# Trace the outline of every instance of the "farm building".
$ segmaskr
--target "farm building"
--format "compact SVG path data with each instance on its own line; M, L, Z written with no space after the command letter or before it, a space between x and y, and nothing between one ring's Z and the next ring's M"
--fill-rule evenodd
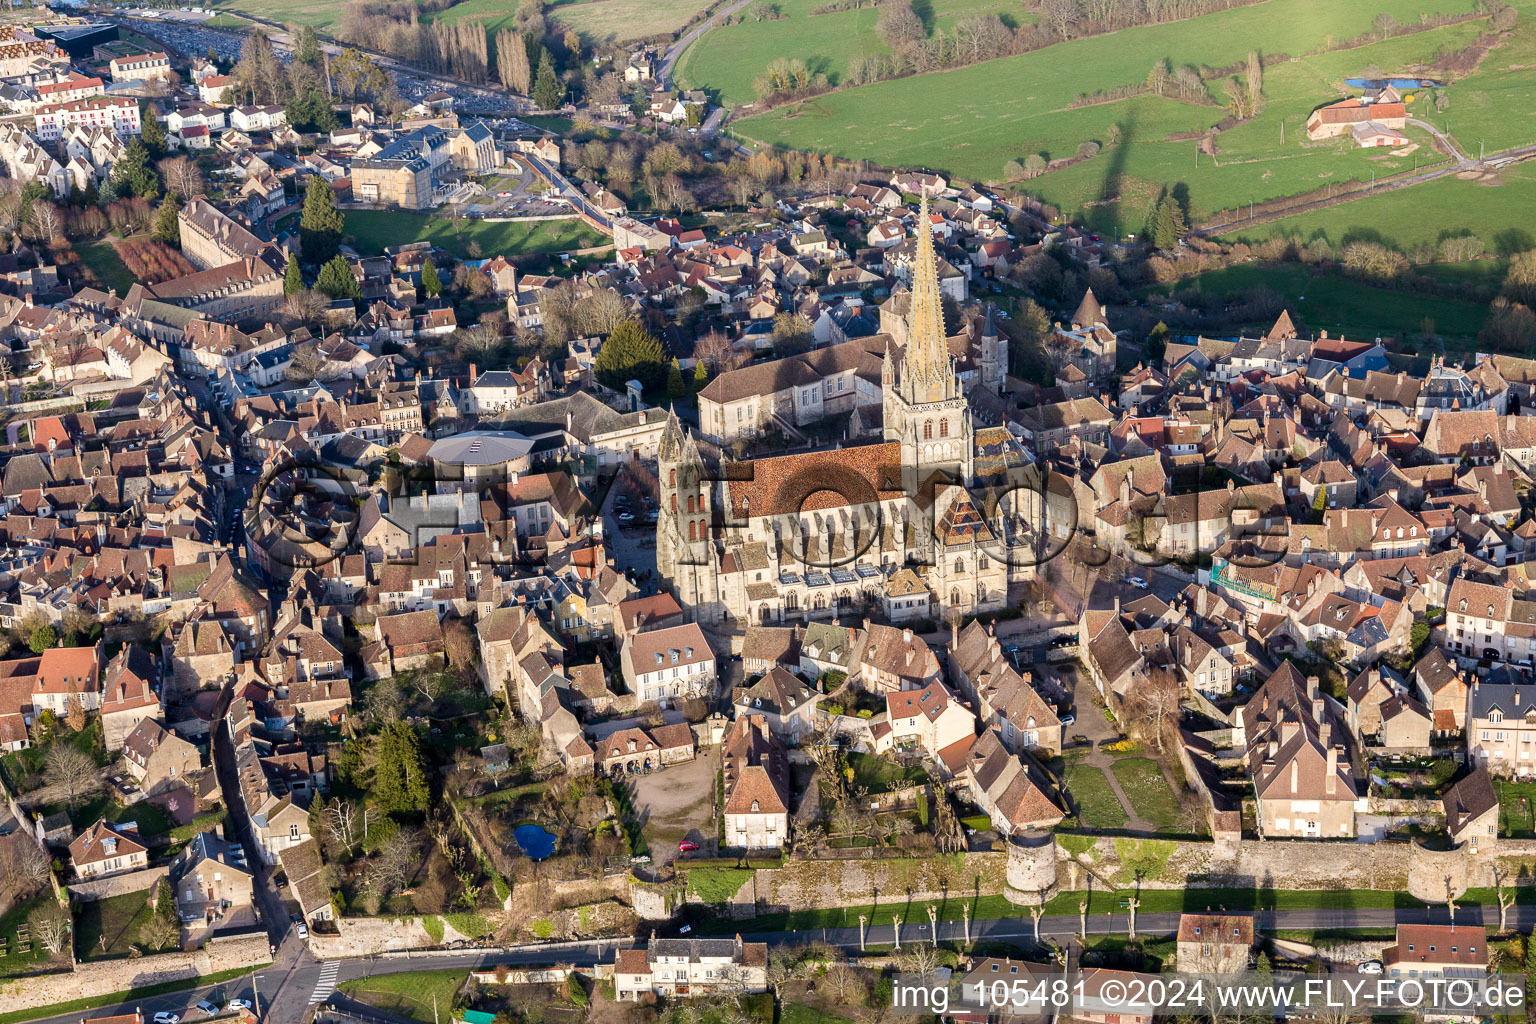
M1370 104L1356 98L1350 98L1314 110L1307 120L1306 128L1308 138L1313 141L1335 137L1351 131L1358 125L1373 123L1383 128L1401 130L1406 125L1406 105L1400 102Z

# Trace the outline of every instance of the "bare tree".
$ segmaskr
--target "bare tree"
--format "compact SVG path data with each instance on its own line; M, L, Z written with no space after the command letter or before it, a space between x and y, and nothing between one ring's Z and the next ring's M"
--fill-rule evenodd
M461 354L482 362L500 351L502 343L500 332L490 324L482 322L459 331L456 340L456 345Z
M384 842L374 862L373 881L380 892L386 894L403 888L411 876L421 837L420 831L416 829L400 829L389 836Z
M157 165L167 188L179 194L185 199L189 199L203 191L204 181L203 174L195 161L185 156L164 159Z
M30 913L28 920L33 937L43 945L50 953L57 954L64 948L68 933L67 917L56 901L50 900Z
M284 314L307 324L316 321L325 313L330 301L324 294L311 289L302 289L285 298L281 308Z
M1167 668L1158 667L1152 670L1142 685L1134 689L1130 695L1135 715L1145 723L1144 727L1152 739L1158 751L1162 751L1164 738L1171 726L1177 722L1182 694L1177 676Z
M311 343L298 346L294 349L290 364L285 371L285 376L291 380L304 381L325 379L328 375L329 359L319 350L317 345ZM304 293L296 293L290 300Z
M34 238L47 243L63 235L64 217L58 206L53 203L45 201L37 201L32 204L28 217L28 222L32 230Z
M174 917L158 910L140 927L138 938L145 947L156 951L165 949L180 939L180 929Z
M55 743L51 748L45 761L43 777L46 782L62 791L71 810L76 808L81 798L100 789L102 785L100 771L94 759L83 751L71 745Z
M353 800L344 800L334 796L322 811L322 818L328 831L337 845L343 847L350 847L363 840L367 835L372 808Z
M1081 10L1076 0L1045 0L1042 13L1046 20L1064 40L1070 37L1070 32L1081 16Z

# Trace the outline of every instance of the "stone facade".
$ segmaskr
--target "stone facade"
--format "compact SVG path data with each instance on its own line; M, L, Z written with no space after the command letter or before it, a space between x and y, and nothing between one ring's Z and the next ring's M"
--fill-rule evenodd
M66 887L72 899L85 901L105 899L150 888L167 875L170 867L162 865L128 873L72 883Z

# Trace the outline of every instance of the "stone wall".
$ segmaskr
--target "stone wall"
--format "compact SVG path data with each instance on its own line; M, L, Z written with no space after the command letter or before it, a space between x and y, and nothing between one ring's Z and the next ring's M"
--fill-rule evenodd
M1419 875L1427 893L1430 879L1437 879L1438 902L1444 902L1444 876L1450 871L1459 890L1495 885L1493 858L1471 856L1462 850L1439 854L1402 842L1365 843L1297 840L1247 841L1229 846L1208 842L1161 840L1139 841L1102 837L1077 858L1060 848L1058 884L1065 888L1082 888L1091 874L1101 881L1124 887L1135 883L1134 872L1122 862L1122 853L1135 855L1140 868L1152 863L1157 869L1139 880L1143 888L1212 888L1337 889L1342 878L1351 889L1410 890L1410 878ZM1157 843L1157 847L1131 847L1137 842ZM1512 857L1526 851L1499 850ZM1166 859L1156 855L1172 847Z
M0 1014L29 1009L82 998L109 995L135 988L191 978L238 968L253 967L270 962L268 942L263 932L227 939L210 941L204 949L193 952L170 953L131 959L82 963L74 971L25 978L0 986Z
M168 875L169 865L163 865L138 871L73 883L66 886L72 899L87 901L99 900L147 889L157 884L160 879Z
M1000 893L1004 889L1007 855L1001 852L942 855L924 859L906 858L851 861L823 860L789 862L782 868L759 869L737 895L736 903L767 913L801 909L839 907L877 895L880 900L907 899L909 888L913 900L941 899L946 889L951 895L962 892Z
M427 933L420 917L379 917L375 918L342 918L335 921L339 934L321 933L311 928L308 943L311 953L323 959L347 956L361 956L389 951L434 948L440 944ZM450 925L446 916L430 915L439 917L443 924L442 944L464 941L475 941L481 937L463 935ZM481 912L494 926L497 922L493 913Z

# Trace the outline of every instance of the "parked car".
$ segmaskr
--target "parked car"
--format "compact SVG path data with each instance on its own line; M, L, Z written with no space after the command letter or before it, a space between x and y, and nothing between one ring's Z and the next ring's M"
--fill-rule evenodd
M1060 717L1060 724L1063 726L1068 726L1074 724L1076 719L1074 714L1068 714Z
M300 915L294 914L290 917L294 925L295 929L300 939L307 939L309 934L306 923Z
M179 1024L181 1019L179 1015L170 1011L162 1011L157 1013L152 1017L153 1024Z
M211 1016L219 1012L219 1007L208 1000L202 1000L195 1004L195 1008L207 1015Z
M1368 960L1358 965L1357 970L1358 973L1370 975L1379 975L1383 973L1383 964L1378 960Z
M251 1009L251 1003L241 998L231 998L225 1006L225 1011L234 1011Z
M699 847L698 844L692 841L684 840L678 844L678 850L685 853L698 851Z
M1138 589L1148 589L1149 585L1148 581L1140 577L1131 577L1127 580L1130 584Z
M635 516L631 513L627 511L621 511L617 517L619 522L623 526L627 526L635 523Z

